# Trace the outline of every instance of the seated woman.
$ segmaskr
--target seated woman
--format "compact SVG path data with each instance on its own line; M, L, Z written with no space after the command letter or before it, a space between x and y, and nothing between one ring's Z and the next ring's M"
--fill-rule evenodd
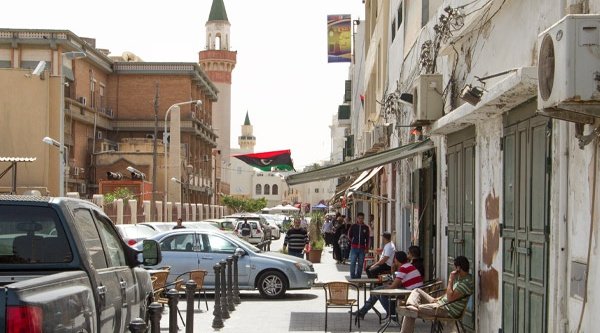
M423 278L419 272L408 260L407 254L403 251L396 251L394 257L394 265L399 268L395 274L395 279L390 283L386 285L380 286L374 289L395 289L399 288L411 290L423 286ZM389 297L383 296L372 295L359 310L353 313L363 319L365 315L376 303L379 300L386 311L390 308L392 313L386 314L389 316L395 314L395 304L390 304Z

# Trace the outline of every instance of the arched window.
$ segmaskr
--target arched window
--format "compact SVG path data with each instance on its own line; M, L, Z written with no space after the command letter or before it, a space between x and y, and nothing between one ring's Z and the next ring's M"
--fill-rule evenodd
M274 195L278 195L278 185L274 184L272 187L272 194Z
M264 194L266 195L270 195L270 185L266 184L264 186Z
M215 48L213 49L217 50L221 50L221 35L219 32L217 35L216 33L215 40Z
M257 184L255 190L255 194L260 195L262 194L262 189L260 184Z

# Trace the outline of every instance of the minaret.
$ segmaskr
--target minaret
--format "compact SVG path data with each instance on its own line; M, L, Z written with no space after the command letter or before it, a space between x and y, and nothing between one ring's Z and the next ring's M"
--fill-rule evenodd
M205 25L206 31L206 43L205 50L199 52L199 62L202 68L218 89L218 98L217 102L212 104L213 127L217 135L217 147L221 152L222 163L228 166L230 162L231 148L230 140L231 126L231 74L236 64L237 51L230 51L230 25L223 0L213 0L208 20ZM224 169L221 176L222 192L229 195L230 179L230 174L227 169Z
M253 135L253 127L250 122L248 113L247 111L244 123L241 129L241 136L238 137L238 143L241 150L248 153L254 153L254 148L256 144L256 139Z

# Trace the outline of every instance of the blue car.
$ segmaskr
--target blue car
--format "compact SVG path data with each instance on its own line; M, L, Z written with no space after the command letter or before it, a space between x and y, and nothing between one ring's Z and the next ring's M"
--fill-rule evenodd
M162 253L162 260L159 265L145 267L153 270L161 266L171 266L168 281L172 282L178 275L193 270L200 269L208 271L204 283L204 288L208 290L214 289L215 276L213 266L219 262L236 253L241 256L238 262L238 280L240 290L258 290L264 298L282 298L287 290L310 289L317 277L311 262L303 259L276 252L264 252L238 237L215 230L186 228L168 231L155 235L149 238L158 242Z

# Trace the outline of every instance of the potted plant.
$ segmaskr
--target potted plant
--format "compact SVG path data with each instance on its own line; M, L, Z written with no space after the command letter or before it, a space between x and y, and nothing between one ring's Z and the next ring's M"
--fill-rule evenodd
M323 249L325 242L321 231L323 223L324 217L323 212L312 212L310 216L311 218L308 235L309 237L309 245L310 249L308 259L313 263L320 263Z

